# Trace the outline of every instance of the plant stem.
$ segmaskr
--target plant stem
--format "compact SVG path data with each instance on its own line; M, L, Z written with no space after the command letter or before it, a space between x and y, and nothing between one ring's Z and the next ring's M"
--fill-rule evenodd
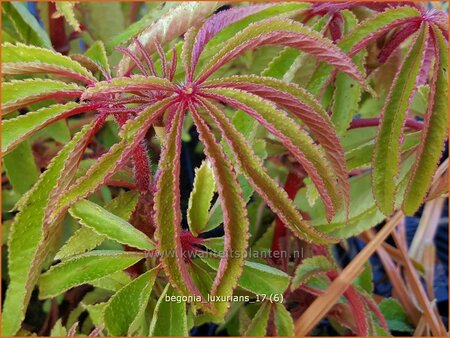
M70 49L69 41L65 31L65 23L63 15L57 18L54 18L55 13L57 12L55 2L49 2L48 7L49 33L52 44L56 51L64 55L67 55Z
M363 118L361 119L354 119L351 123L349 129L361 128L368 127L378 126L380 122L380 118ZM419 121L411 119L407 119L405 123L405 127L412 129L416 131L421 131L423 127L423 123Z
M295 198L297 192L303 184L303 179L293 172L289 172L283 189L287 192L289 198L292 200ZM277 216L276 221L273 238L272 245L272 252L279 251L280 249L280 239L286 235L286 227L282 220Z

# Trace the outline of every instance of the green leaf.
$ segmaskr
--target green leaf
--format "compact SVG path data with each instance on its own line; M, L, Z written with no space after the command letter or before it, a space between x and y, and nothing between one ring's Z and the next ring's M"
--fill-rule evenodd
M136 263L144 257L143 253L133 252L111 251L94 251L86 254L78 255L51 267L49 271L41 275L39 282L39 297L42 299L53 297L68 290L73 287L94 281L98 279L118 271L123 270Z
M80 24L76 18L76 16L73 8L74 8L75 3L70 1L66 1L62 2L55 2L56 7L57 11L57 16L55 17L63 16L66 20L69 25L76 31L81 32Z
M96 280L89 283L90 284L98 288L99 288L116 292L132 281L131 277L124 271L118 271L102 278Z
M267 328L269 317L271 307L271 303L265 301L261 306L258 311L253 318L249 326L245 332L243 336L265 336Z
M385 318L387 322L389 329L392 331L408 332L410 333L414 332L414 329L408 321L408 317L404 310L398 301L392 298L385 298L379 305L380 310Z
M4 82L2 84L2 99L1 97L3 115L14 111L20 108L27 106L32 103L50 98L54 98L68 96L76 97L81 95L83 88L75 84L46 79L25 79L27 80Z
M305 258L302 262L297 268L291 285L291 290L294 290L306 283L307 283L310 278L328 271L336 269L336 267L327 257L319 255L309 258Z
M143 274L119 290L108 302L103 312L105 326L110 336L125 336L131 334L137 327L132 328L133 323L137 323L143 314L146 307L155 281L159 271L159 268L155 268Z
M264 264L249 261L245 261L242 273L238 280L238 286L255 294L262 295L282 294L287 288L289 284L289 276L282 271ZM217 270L219 267L219 259L207 257L201 257L202 261L208 264L212 269Z
M109 74L111 73L111 72L106 52L104 44L102 41L96 41L85 53L84 55L88 57L94 61L95 63Z
M373 293L372 271L372 268L370 262L367 262L364 269L359 276L355 279L354 284L359 286L364 290L370 295Z
M74 102L71 102L66 104L60 105L59 104L37 110L17 117L13 119L4 120L2 127L2 151L4 154L9 152L21 142L29 137L34 133L49 124L65 116L75 109L81 107L83 107Z
M284 305L279 303L275 303L274 313L275 319L276 332L276 336L282 337L287 336L294 336L294 324L293 319L289 311L285 307Z
M92 229L100 235L104 235L111 239L123 244L143 250L151 250L155 248L154 243L143 233L135 228L126 221L94 203L87 200L81 200L75 204L69 209L69 213L75 218L79 220L81 224Z
M332 113L331 118L336 128L337 135L343 135L346 131L354 115L359 110L359 102L361 98L361 87L357 82L344 73L338 73L336 76L333 100L333 105L331 109ZM353 30L357 24L357 20L353 13L349 11L342 11L341 14L343 15L346 33ZM366 55L364 50L352 58L352 59L361 71L364 72L364 63Z
M150 336L188 336L187 318L186 311L186 303L179 298L179 302L176 297L181 297L168 283L163 292L160 296L154 310L149 333ZM171 299L173 296L175 300Z
M56 255L55 259L62 259L76 254L80 254L93 249L99 245L105 240L106 236L100 234L90 227L82 227L74 233ZM105 207L109 212L125 220L129 220L129 219L137 204L139 194L134 191L128 191L122 193L111 201Z
M104 241L106 237L96 232L92 229L88 227L81 227L72 235L62 248L60 249L54 259L64 259L68 257L89 251L93 249L99 245Z
M52 45L48 35L45 30L39 23L35 17L28 10L25 3L15 2L5 2L2 6L2 13L7 16L15 29L14 33L20 37L20 41L27 44L30 44L52 49Z
M70 76L88 83L96 82L96 80L92 73L75 61L68 57L48 49L25 45L20 43L14 45L6 43L2 45L2 69L3 75L14 75L38 73L53 73Z
M440 159L447 134L448 120L448 49L446 41L439 29L433 27L433 31L438 48L439 54L436 56L435 61L439 58L439 67L435 71L436 75L434 76L435 86L434 99L430 90L429 106L425 118L425 124L418 150L418 157L414 166L405 196L402 208L407 215L413 215L422 203L425 197L433 178L435 171Z
M31 190L25 195L19 204L19 212L15 217L10 233L8 245L8 271L10 279L3 308L2 327L2 335L7 336L12 336L19 330L21 322L24 318L27 305L31 296L31 293L40 273L42 265L48 254L48 248L53 242L59 222L49 223L44 227L44 214L51 191L59 178L66 159L81 137L89 131L86 126L82 131L75 135L73 139L56 156Z
M39 173L40 172L36 164L30 142L26 141L21 144L9 153L3 156L3 165L10 183L15 191L21 194L23 194L29 190L38 179ZM4 120L4 124L9 120Z
M375 146L373 158L372 187L375 199L381 211L386 215L390 215L393 211L394 207L395 185L395 178L399 172L400 150L400 141L405 115L409 108L411 95L413 94L428 36L428 25L425 24L410 49L400 68L392 85L382 113L382 120L380 124Z
M188 215L188 224L192 233L197 236L203 232L208 222L208 213L213 196L216 189L213 171L209 161L203 161L201 165L195 172L194 187L189 198Z
M54 325L52 329L51 328L50 336L55 337L60 337L67 336L67 330L62 324L62 318L60 318Z

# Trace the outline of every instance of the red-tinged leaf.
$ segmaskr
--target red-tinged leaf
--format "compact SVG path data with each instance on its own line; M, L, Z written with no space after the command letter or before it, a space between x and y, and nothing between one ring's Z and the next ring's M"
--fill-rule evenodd
M243 136L236 129L226 116L213 104L206 100L202 100L201 104L209 113L217 124L229 145L243 173L254 188L262 198L266 201L269 206L280 218L287 227L292 231L294 235L310 242L323 243L331 243L337 241L336 239L329 237L318 232L305 221L302 218L285 191L267 174L261 161L256 155Z
M196 35L192 50L191 63L189 69L188 76L189 80L193 78L193 74L197 65L200 55L209 41L220 31L226 27L248 16L258 12L271 6L274 4L254 4L256 5L245 6L232 8L218 13L211 17L205 22Z
M81 98L83 100L95 99L100 94L105 96L106 99L110 97L106 95L112 94L137 91L154 90L160 90L172 92L177 89L174 84L166 79L150 76L134 75L130 77L125 77L115 78L109 81L104 81L96 83L95 85L86 89Z
M138 145L145 136L148 129L174 102L169 98L166 98L145 109L134 119L128 120L119 133L120 141L112 146L108 152L101 156L93 166L91 166L84 176L78 179L59 196L55 196L56 200L53 201L53 207L49 216L51 220L56 217L75 203L93 192L124 165L128 162L134 148Z
M342 38L337 44L339 48L350 56L356 55L360 50L364 48L369 44L393 29L413 21L420 21L421 13L416 9L410 6L406 6L386 10L381 13L369 18L360 24L347 35ZM333 76L329 76L333 69L327 64L323 63L317 67L311 80L306 89L316 96L319 95L323 89Z
M421 140L417 152L417 159L414 165L402 207L406 214L413 215L417 210L426 196L441 155L445 140L447 136L448 114L448 61L447 46L443 36L437 28L432 27L432 34L434 42L435 62L430 88L427 111L424 117L424 126L421 135Z
M50 197L50 201L57 201L64 192L67 191L69 186L72 182L75 176L78 166L87 147L94 136L104 122L108 114L99 114L96 118L94 122L92 122L89 128L89 132L85 134L79 139L77 144L68 156L64 164L63 172L64 170L65 174L57 182L52 190ZM52 208L48 208L47 213L47 217L51 214Z
M156 227L155 236L157 240L158 251L161 255L161 261L165 271L173 287L180 291L184 295L190 295L201 296L201 293L195 285L189 273L188 267L185 261L181 240L180 182L181 134L185 111L185 106L181 105L170 122L170 127L159 164L160 170L156 186L155 203L155 219Z
M371 297L371 296L367 295L364 293L360 293L360 295L363 301L367 306L369 310L373 312L377 318L379 323L386 332L390 332L385 318L384 317L377 304Z
M10 232L8 243L8 270L10 279L3 308L2 325L2 336L14 336L19 329L21 323L25 316L25 311L38 278L43 264L49 253L49 248L54 241L58 232L58 220L46 228L42 227L45 221L44 214L46 206L50 203L49 198L51 190L63 173L63 165L68 155L76 145L78 140L89 130L86 126L57 154L31 190L18 203L19 212L15 217Z
M63 55L47 49L34 46L28 46L20 43L13 45L9 43L2 44L2 75L38 74L39 73L60 75L72 78L90 84L96 82L96 80L92 73L75 61Z
M401 147L400 140L402 136L402 129L406 114L409 109L412 98L415 92L416 82L421 65L428 35L428 25L425 24L413 42L405 58L401 67L397 73L382 111L382 120L379 126L373 156L372 187L375 199L379 208L385 215L389 215L393 212L395 199L395 178L399 172L400 151Z
M419 78L417 81L417 86L422 86L427 84L429 78L431 67L432 67L434 58L436 54L435 52L434 41L432 36L430 35L428 39L424 57L421 68L419 74Z
M42 129L52 123L71 116L92 110L96 107L90 104L82 105L73 102L63 105L51 105L53 106L43 108L34 112L30 112L24 115L21 115L16 118L5 120L2 126L2 151L4 154L9 152L21 142L29 137L34 133Z
M150 55L156 51L156 41L162 45L166 44L178 37L182 35L191 27L200 25L203 19L207 17L215 11L220 6L220 2L184 2L165 14L157 21L139 35L138 39ZM124 55L118 66L117 76L122 76L130 73L135 66L135 64L129 56ZM138 55L142 59L143 57L137 44L134 42L127 48L133 53Z
M321 150L313 141L305 131L293 120L286 115L283 111L279 110L269 101L259 98L259 97L241 90L231 89L214 88L203 90L204 95L226 103L236 108L244 111L255 119L271 133L275 136L303 167L310 177L316 186L325 205L328 219L331 220L341 203L336 185L336 178Z
M420 26L420 22L413 22L406 24L397 30L390 39L381 50L378 56L378 61L381 63L385 63L392 53L411 35L417 31Z
M302 120L310 130L317 140L325 150L339 180L339 187L343 194L345 204L348 206L349 202L349 184L347 171L346 167L344 150L327 113L316 99L304 89L295 84L271 78L251 76L236 76L228 78L223 78L206 82L205 86L236 88L258 95L277 104Z
M355 55L369 44L385 34L400 26L413 21L420 21L421 13L416 9L410 6L401 7L387 10L377 15L366 20L360 24L351 32L338 43L339 47L351 56Z
M80 97L83 89L75 84L71 83L68 84L60 81L55 81L47 79L26 79L28 80L17 81L13 81L2 83L2 115L9 113L37 102L49 99L59 99Z
M223 253L217 273L212 286L211 295L216 296L231 296L241 274L243 269L248 240L248 236L249 222L247 216L246 206L242 196L242 190L237 180L237 176L231 163L225 155L221 146L216 140L208 125L202 119L196 107L190 104L190 111L198 132L200 139L205 146L205 152L211 163L215 177L218 191L223 213L225 238ZM224 317L229 306L229 302L220 302L214 302L215 311L215 315L220 318Z
M288 19L271 19L252 24L229 40L223 48L202 68L198 77L198 82L203 82L214 72L227 62L247 50L266 45L281 45L295 48L315 56L321 60L332 65L341 71L356 79L364 88L367 88L364 77L348 56L346 55L329 40L323 37L322 35L299 23Z
M344 291L343 295L347 300L352 312L355 326L355 334L359 336L367 336L369 331L367 317L369 314L364 311L365 307L361 297L356 291L354 287L351 285ZM332 281L338 277L338 272L334 271L331 271L326 274Z

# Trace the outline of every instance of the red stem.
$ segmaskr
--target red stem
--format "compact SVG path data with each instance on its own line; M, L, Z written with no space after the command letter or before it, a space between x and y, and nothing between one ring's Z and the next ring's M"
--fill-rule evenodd
M378 126L380 122L380 118L364 118L362 119L356 119L351 122L349 129L361 128L368 127ZM405 127L412 129L416 131L421 131L423 128L423 123L419 121L411 119L407 119L405 123Z
M50 39L55 50L63 55L67 55L70 49L69 41L65 31L65 23L63 15L57 18L52 17L57 12L55 2L49 2L48 5L49 14L48 12L49 27Z
M303 181L299 176L292 172L290 172L287 177L285 184L284 189L287 193L289 198L294 201L297 192L300 188L303 183ZM273 238L272 245L272 252L279 251L280 249L280 239L286 235L286 227L282 220L277 216L276 221Z

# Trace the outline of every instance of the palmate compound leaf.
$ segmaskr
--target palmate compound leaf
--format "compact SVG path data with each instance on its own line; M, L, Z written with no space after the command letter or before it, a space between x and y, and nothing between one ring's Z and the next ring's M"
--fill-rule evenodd
M139 35L138 39L150 55L157 51L155 43L158 42L162 45L166 44L185 33L189 28L201 24L202 20L214 12L221 4L218 2L209 2L201 3L200 2L184 2L164 15L157 21ZM133 69L135 65L132 59L125 54L118 66L117 76L122 76L128 73ZM128 48L131 52L136 53L141 58L143 58L137 45L134 41Z
M371 42L375 40L382 35L414 18L419 18L421 14L417 9L409 6L404 6L391 9L388 9L381 13L364 21L358 25L348 34L338 41L337 46L344 52L354 55L367 46ZM323 63L316 68L312 78L306 87L309 92L316 96L319 94L329 78L332 69L330 65Z
M202 162L201 166L195 170L195 177L192 191L189 200L187 215L189 228L192 233L197 236L203 232L208 223L210 205L216 189L215 185L214 174L210 162L206 160Z
M81 96L83 88L75 84L46 79L28 79L24 80L15 80L8 82L2 82L2 116L33 103L49 99L75 98Z
M375 199L380 209L385 215L389 215L393 212L395 195L395 178L399 172L400 150L400 140L405 116L409 108L419 72L428 34L428 24L425 23L413 42L400 68L397 73L382 111L382 120L379 126L373 157L372 187Z
M44 212L49 202L50 193L62 173L65 161L79 140L90 128L86 126L64 147L52 161L33 188L27 193L19 203L19 212L15 217L11 230L8 243L8 263L10 279L3 308L2 325L2 336L12 336L16 334L25 315L25 310L29 301L34 286L39 276L42 265L48 254L48 248L53 241L58 227L58 219L44 227Z
M321 149L317 146L306 132L292 119L270 102L252 94L241 90L231 89L214 88L212 89L203 89L204 95L226 103L238 109L242 110L254 118L272 134L279 139L283 145L295 159L298 162L302 165L304 169L314 182L326 207L327 215L328 219L331 220L342 201L339 196L336 185L336 177Z
M245 203L242 197L242 190L237 180L237 176L231 163L225 155L221 145L217 141L206 123L201 117L196 107L191 104L189 109L201 141L205 146L205 154L211 163L215 177L223 213L223 220L225 236L224 247L217 273L212 286L211 295L214 296L224 297L231 296L239 278L242 272L248 241L248 233L249 223ZM217 301L213 304L215 312L214 315L219 318L223 318L229 305L228 302Z
M313 55L323 61L332 65L337 69L347 74L358 81L362 87L368 89L363 76L348 56L346 55L329 40L325 38L320 34L301 24L287 19L271 19L252 24L229 40L221 50L213 57L209 61L200 71L197 80L200 83L204 81L214 72L227 62L236 56L249 49L265 45L283 45L298 49Z
M93 110L93 106L70 102L65 104L57 104L42 108L36 111L30 112L24 115L20 115L16 118L5 120L2 125L2 151L4 154L8 153L13 149L21 142L32 136L36 132L57 121L67 117Z
M332 243L338 240L319 233L306 222L302 218L288 197L285 191L279 187L277 183L270 177L264 169L263 165L241 134L235 128L224 114L217 106L206 100L202 100L201 104L210 114L218 126L230 147L241 170L253 187L267 203L272 210L276 213L296 236L310 242L323 243Z
M224 78L209 81L204 84L205 86L233 88L241 89L269 100L282 107L303 121L317 140L319 144L323 147L330 162L336 173L345 203L348 207L349 201L349 188L348 177L344 155L344 151L330 119L327 113L316 99L304 89L295 84L266 77L261 77L250 75L243 75Z
M417 153L417 159L415 164L409 181L402 208L407 215L413 215L417 210L425 197L428 190L441 155L445 140L447 135L448 115L448 62L447 45L444 37L439 29L432 27L432 34L435 45L435 61L433 78L431 80L427 111L424 117L425 122L421 135L421 139Z
M54 297L76 286L91 282L116 272L123 270L136 263L140 260L144 258L144 254L140 252L108 251L95 250L91 252L75 256L53 266L46 272L42 274L39 280L39 298L44 299Z
M126 221L103 208L99 205L87 200L81 200L75 204L69 209L69 213L75 218L79 220L81 224L92 229L100 235L104 235L109 238L123 244L143 250L151 250L155 248L154 242L143 233L135 228Z
M125 164L129 159L129 157L135 147L140 143L149 127L173 104L171 98L166 98L145 109L134 120L128 120L119 133L120 141L112 146L109 151L99 158L97 162L89 168L85 175L81 177L59 195L55 197L54 206L49 209L49 219L55 218L75 203L94 191Z
M169 284L167 284L164 290L161 294L155 307L152 318L149 331L149 336L188 336L188 321L186 311L186 302L182 300L175 301L170 298L174 297L178 297L181 295Z
M19 43L15 45L8 43L2 44L2 75L38 74L38 73L59 75L69 77L90 84L94 83L96 80L92 73L75 61L63 55L50 50L33 46L29 46Z
M132 334L137 328L136 326L144 312L148 302L152 289L160 268L156 267L151 270L146 272L123 287L109 300L104 309L103 312L104 323L109 335L114 336L124 336Z

